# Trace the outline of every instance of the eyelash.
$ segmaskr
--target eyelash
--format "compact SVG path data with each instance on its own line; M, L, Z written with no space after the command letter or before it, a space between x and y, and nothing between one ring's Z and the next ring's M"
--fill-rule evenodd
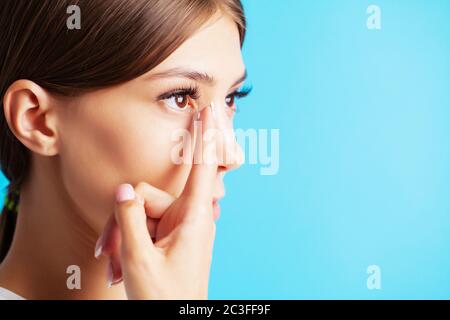
M187 87L181 87L177 89L173 90L158 97L158 100L167 100L176 97L182 97L187 96L194 100L198 100L200 97L199 92L199 88L194 86ZM252 92L252 87L246 86L241 89L233 92L226 97L226 99L232 97L235 99L241 99L246 97Z
M166 100L174 97L183 96L188 96L192 99L194 100L198 100L199 98L199 91L198 87L194 87L190 86L191 87L183 87L173 90L158 97L158 100Z
M237 90L229 95L234 95L236 99L237 98L239 99L247 97L252 91L252 87L250 86L245 86L242 89L238 90Z

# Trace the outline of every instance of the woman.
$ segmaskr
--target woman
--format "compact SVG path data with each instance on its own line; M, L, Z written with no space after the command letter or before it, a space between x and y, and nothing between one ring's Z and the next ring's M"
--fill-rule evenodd
M243 155L231 133L236 106L235 99L249 94L242 87L246 74L241 52L246 23L240 0L3 0L0 9L0 37L2 41L0 52L0 88L4 113L0 120L1 167L10 182L7 200L1 217L0 296L6 299L206 299L216 221L220 210L218 202L224 195L223 178L226 172L239 167ZM69 7L78 6L80 28L68 29ZM225 132L222 139L217 134L206 140L206 132ZM187 133L185 141L174 139L179 132ZM222 159L220 150L225 151L227 160ZM205 161L209 146L210 161Z

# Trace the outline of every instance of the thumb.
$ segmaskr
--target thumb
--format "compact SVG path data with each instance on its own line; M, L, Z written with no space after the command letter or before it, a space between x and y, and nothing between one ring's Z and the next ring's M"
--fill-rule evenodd
M116 191L116 198L115 217L121 234L122 246L122 257L125 259L134 259L145 253L152 253L155 249L147 228L147 216L144 207L144 203L137 196L133 187L129 184L121 184Z

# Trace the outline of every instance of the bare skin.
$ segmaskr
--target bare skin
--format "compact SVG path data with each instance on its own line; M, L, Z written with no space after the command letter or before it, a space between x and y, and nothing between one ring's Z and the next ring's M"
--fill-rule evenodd
M19 213L14 241L7 257L0 267L0 285L28 299L143 299L180 297L203 298L207 296L207 281L194 292L180 292L169 279L174 275L167 272L166 281L158 284L159 290L149 292L137 285L137 276L154 283L155 279L147 267L136 273L127 253L144 252L146 256L138 257L144 266L152 252L160 257L159 267L184 279L182 272L171 264L183 260L182 256L167 260L162 247L183 243L191 249L201 241L186 241L185 232L179 238L167 233L158 240L170 237L177 240L153 244L150 237L156 237L156 228L167 212L180 217L172 227L176 234L185 217L206 218L205 211L214 222L211 201L221 199L225 193L223 178L228 171L238 168L240 161L218 163L213 173L210 166L198 167L187 164L180 165L173 163L170 155L175 143L170 135L177 129L190 129L195 109L204 110L202 117L209 117L205 107L214 101L215 107L214 126L221 130L233 128L234 108L230 95L242 86L245 69L240 50L239 36L235 23L227 17L216 16L189 39L161 64L143 76L118 86L95 91L71 99L54 96L29 80L19 80L10 87L4 98L5 115L12 132L32 152L32 163L28 178L21 189ZM168 210L149 210L150 206L134 200L119 204L115 199L116 189L125 182L133 186L139 200L149 198L148 186L167 195L179 210L173 210L168 203L159 205ZM192 264L201 279L207 279L210 265L209 256L215 233L215 224L187 224L185 231L200 228L203 239L211 239L198 251L203 253L199 260L203 264ZM182 86L198 86L199 99L186 99L189 108L181 108L174 99L157 100L161 95ZM113 216L120 237L106 245L102 256L98 260L94 258L95 245ZM112 255L122 268L124 281L108 289L108 269ZM71 265L78 265L82 272L81 290L68 290L66 268ZM215 83L189 79L181 75L165 74L174 68L205 73L215 78ZM235 142L223 145L233 153L242 152ZM202 196L184 197L187 189ZM137 242L130 236L130 230L143 241ZM141 228L130 223L134 221L141 221ZM138 220L122 219L131 216ZM158 201L153 199L152 206Z

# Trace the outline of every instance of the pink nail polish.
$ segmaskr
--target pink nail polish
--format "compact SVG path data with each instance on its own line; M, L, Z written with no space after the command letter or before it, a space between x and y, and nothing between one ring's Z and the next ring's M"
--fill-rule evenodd
M97 240L95 248L95 255L94 255L96 259L100 259L98 258L102 255L103 245L102 236Z
M134 200L136 196L135 193L133 186L132 186L129 184L123 184L119 186L116 192L116 201L119 203L127 201Z
M107 287L110 288L111 288L116 285L122 282L123 280L123 278L116 279L114 278L113 269L112 263L110 262L108 266L107 279Z
M114 278L113 274L112 267L111 263L109 263L107 273L107 287L110 288L112 287L114 280Z

